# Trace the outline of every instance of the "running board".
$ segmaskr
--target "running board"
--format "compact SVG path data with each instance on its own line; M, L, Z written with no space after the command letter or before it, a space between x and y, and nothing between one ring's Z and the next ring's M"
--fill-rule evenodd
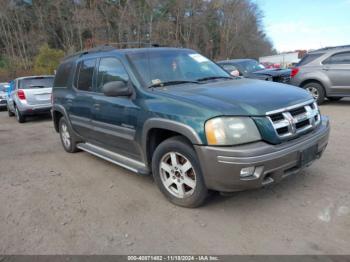
M150 173L149 170L144 163L141 162L124 156L111 151L89 143L79 143L76 147L91 154L96 156L113 163L129 170L136 173L144 175Z

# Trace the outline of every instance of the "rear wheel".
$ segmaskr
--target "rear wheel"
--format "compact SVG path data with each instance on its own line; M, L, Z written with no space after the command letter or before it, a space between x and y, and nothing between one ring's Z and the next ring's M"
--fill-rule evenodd
M61 117L59 121L59 132L62 144L66 152L73 153L79 151L75 144L77 144L72 132L65 118L63 117Z
M25 120L25 115L24 117L16 106L15 108L15 114L16 118L19 123L24 123L26 119Z
M327 97L328 100L333 101L338 101L342 99L344 97Z
M318 83L314 82L312 82L307 84L306 84L303 88L309 92L311 94L318 104L322 104L323 103L325 98L325 94L323 86Z
M152 170L155 181L161 191L167 198L171 202L177 205L185 207L197 207L203 204L208 194L208 190L206 187L195 151L189 143L182 137L175 137L166 140L157 147L154 153L152 161Z

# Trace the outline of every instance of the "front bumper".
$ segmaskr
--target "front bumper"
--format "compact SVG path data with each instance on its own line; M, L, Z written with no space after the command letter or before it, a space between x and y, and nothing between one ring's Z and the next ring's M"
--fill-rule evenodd
M209 189L225 192L231 192L257 188L273 183L277 182L290 175L297 173L302 169L310 165L312 161L307 164L302 164L302 152L305 150L314 146L316 150L315 158L320 158L327 145L330 131L329 121L327 117L322 117L322 121L319 127L311 132L296 139L277 145L273 145L263 142L259 142L238 146L229 147L195 146L200 163L205 182ZM255 167L255 175L250 177L242 178L240 176L241 168Z

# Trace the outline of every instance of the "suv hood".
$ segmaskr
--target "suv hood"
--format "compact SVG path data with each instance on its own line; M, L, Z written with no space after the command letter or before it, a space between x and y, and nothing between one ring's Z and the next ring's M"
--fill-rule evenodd
M312 97L308 92L298 87L278 83L248 79L234 79L232 80L213 81L205 84L178 85L156 90L166 96L171 97L179 101L188 101L189 103L197 105L203 108L213 110L218 115L230 115L253 116L262 116L270 111L290 106L310 100Z

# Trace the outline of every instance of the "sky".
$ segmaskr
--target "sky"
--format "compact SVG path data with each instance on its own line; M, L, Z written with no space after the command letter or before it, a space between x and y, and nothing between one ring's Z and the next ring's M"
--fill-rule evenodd
M350 45L350 0L255 0L262 11L264 16L263 20L263 24L266 32L272 41L274 46L278 52L291 51L299 49L315 49L328 46L343 45Z

